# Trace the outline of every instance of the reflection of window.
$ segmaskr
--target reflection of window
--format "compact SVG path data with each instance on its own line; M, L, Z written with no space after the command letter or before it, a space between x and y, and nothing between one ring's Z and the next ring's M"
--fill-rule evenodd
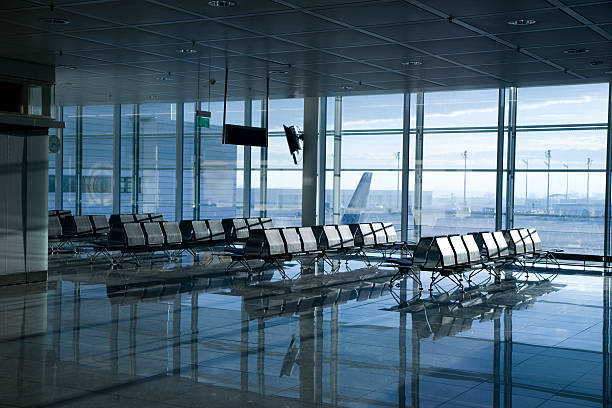
M132 181L131 177L121 177L120 180L120 192L123 193L131 193L132 191Z

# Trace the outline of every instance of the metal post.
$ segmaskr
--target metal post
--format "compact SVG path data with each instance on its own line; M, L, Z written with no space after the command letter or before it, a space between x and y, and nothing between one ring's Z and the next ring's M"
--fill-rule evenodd
M424 93L422 92L417 93L416 114L415 154L415 185L413 211L414 219L414 241L418 240L421 236L422 230L422 183L423 167L424 119Z
M244 146L243 151L243 217L247 218L250 217L251 199L251 146ZM244 101L244 126L252 126L252 102L250 98Z
M499 317L494 320L494 327L493 370L493 378L494 382L493 387L493 408L500 408L500 383L501 379L500 372L500 359L501 355L500 350L501 343L500 330L501 326Z
M201 185L200 181L201 173L201 128L197 124L197 120L194 116L194 152L193 175L193 192L194 196L193 205L193 220L200 220L200 189ZM201 110L201 102L196 102L195 111Z
M318 175L317 188L317 225L325 225L325 220L326 180L326 156L327 114L327 97L319 97L319 113L318 118L319 122L318 135L318 150L317 171Z
M546 213L550 213L550 169L551 155L551 151L550 149L545 152L546 163L547 165L547 181L546 200Z
M63 209L63 150L64 146L63 142L64 128L57 128L57 135L60 141L60 151L56 154L55 175L55 209ZM59 121L63 121L63 107L60 106L56 109L58 110L57 117Z
M332 407L337 407L338 403L338 351L339 329L339 315L338 304L331 305L330 335L331 346L330 349L330 401Z
M133 129L132 152L132 213L138 213L138 204L139 176L139 158L140 124L140 108L138 104L135 104L133 108L134 112L133 121Z
M516 128L517 106L517 87L510 87L509 92L509 97L508 140L507 165L506 199L506 223L505 228L512 228L514 224L514 194L515 172L516 140Z
M183 219L183 172L184 142L184 103L176 103L176 159L175 182L175 220L179 221Z
M81 215L82 205L82 150L83 116L82 118L83 110L82 106L76 106L76 157L75 180L75 215Z
M333 191L333 224L340 224L341 214L341 153L342 131L342 96L335 96L334 137L334 168Z
M243 295L241 298L241 337L240 350L241 356L240 361L241 383L240 389L241 391L241 395L245 397L248 392L248 361L249 347L248 343L249 325L249 320L244 297ZM244 406L246 401L243 401Z
M586 198L587 204L589 204L590 194L590 171L592 163L592 160L589 156L589 158L587 158L587 179L586 194Z
M603 361L602 368L602 398L604 402L603 407L608 408L612 407L612 378L611 343L612 337L611 314L612 310L611 308L612 294L610 284L610 278L603 278L603 321L602 344L602 357Z
M495 229L500 231L503 227L503 176L504 170L503 166L504 152L504 140L505 118L505 88L500 88L498 95L498 114L497 137L497 162L496 185L496 200L495 223Z
M406 382L407 360L407 312L401 311L399 318L399 328L398 338L399 342L398 346L399 358L398 392L398 408L406 408ZM406 281L405 279L400 282L400 298L402 302L406 302Z
M257 363L258 385L258 390L261 395L265 394L265 353L265 322L263 318L258 318L257 327L258 333L257 344L258 342L257 353Z
M401 189L401 223L400 227L401 231L401 238L404 242L408 240L408 218L410 209L409 190L409 177L410 163L409 164L410 149L410 93L404 93L403 120L402 153L402 158Z
M612 254L611 220L612 212L612 131L612 83L609 84L608 101L608 123L607 140L606 173L605 208L604 214L605 218L604 225L604 267L606 268L610 266L610 262L609 258ZM606 269L606 273L610 273L612 272Z
M504 372L503 376L504 380L504 408L512 408L512 402L513 393L512 395L513 383L512 374L513 360L512 356L513 352L513 343L512 320L512 309L506 308L504 311Z
M260 217L266 217L267 211L267 180L268 158L268 149L263 146L260 150L260 164L261 168L260 173ZM262 101L261 120L261 127L268 128L268 118L269 100L267 97Z
M172 371L173 375L180 377L181 371L181 317L182 307L181 302L182 294L178 293L180 294L175 295L173 303L172 326L172 344L173 356L172 360L173 364L172 367Z
M190 323L191 331L191 359L192 377L192 381L197 382L199 381L198 375L199 349L199 343L198 339L199 331L199 311L198 304L199 292L195 290L191 292L191 319Z
M113 107L113 163L112 186L112 210L114 214L119 214L120 212L121 173L121 105L116 103Z
M317 186L317 163L318 159L317 148L319 136L318 132L319 128L319 97L306 97L304 100L304 119L303 148L302 192L302 226L312 226L316 224Z

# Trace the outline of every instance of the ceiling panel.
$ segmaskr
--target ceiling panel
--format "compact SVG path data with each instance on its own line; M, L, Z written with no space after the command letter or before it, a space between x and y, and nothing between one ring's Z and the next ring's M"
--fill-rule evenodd
M345 5L316 11L322 15L355 26L371 26L411 22L423 20L433 20L437 18L430 13L415 7L403 1L393 1L382 4L378 3L361 4L348 7Z
M513 50L506 49L504 50L489 52L479 52L459 54L448 54L447 56L456 62L467 65L486 65L490 64L495 65L513 63L530 62L534 60L532 58Z
M156 3L166 5L170 8L176 8L213 18L230 18L236 16L242 16L251 14L272 13L276 13L291 10L281 4L268 0L239 0L236 7L224 8L212 7L208 5L208 0L163 0Z
M210 21L200 20L202 21L151 25L147 26L146 29L160 34L192 41L210 41L230 39L252 38L254 35L246 31Z
M499 14L487 16L461 19L463 21L493 34L506 33L511 34L553 29L557 28L572 27L580 26L580 23L568 15L557 9L543 10L531 11L517 16L517 12ZM519 19L517 18L531 19L536 21L536 23L528 26L515 26L508 24L508 21Z
M283 35L278 37L303 44L309 47L318 48L327 48L325 49L342 48L348 46L358 46L384 44L384 40L379 39L372 36L346 29L340 29L342 30L327 31L312 33L288 35Z
M473 37L468 39L450 39L431 41L425 41L412 43L408 44L434 54L451 54L475 52L485 52L506 50L507 47L488 38L482 37Z
M312 16L296 11L280 14L261 15L244 17L237 17L225 20L226 22L230 23L234 26L261 33L274 35L285 34L309 32L313 31L330 30L338 28L340 26Z
M420 41L443 39L450 39L460 37L473 37L478 35L471 31L447 21L435 21L427 23L419 23L396 25L392 25L384 27L370 27L368 30L380 35L390 38L397 41L409 43Z
M46 8L38 8L34 9L9 11L6 10L0 11L0 19L8 20L15 24L35 27L42 30L57 33L80 30L101 28L116 27L116 25L93 18L86 17L57 8L53 12ZM50 18L63 19L68 21L68 24L51 24L40 20Z
M505 34L499 35L500 38L513 43L522 48L550 46L561 45L565 44L569 46L574 43L579 43L595 41L600 41L601 37L593 31L584 27L576 27L562 29L550 30L534 33L527 33Z
M553 8L550 4L544 0L524 0L502 1L463 0L462 1L448 0L428 0L426 4L449 15L457 17L488 15L498 13L511 13L515 12L518 15L514 18L525 18L521 10L529 10L547 8Z
M148 2L144 0L139 0L121 1L117 0L108 2L94 2L70 4L62 7L61 9L85 15L94 16L99 19L108 20L116 23L132 25L157 23L193 19L193 16Z
M582 7L576 7L575 11L597 24L606 23L612 23L612 3L607 3L605 4L595 4Z

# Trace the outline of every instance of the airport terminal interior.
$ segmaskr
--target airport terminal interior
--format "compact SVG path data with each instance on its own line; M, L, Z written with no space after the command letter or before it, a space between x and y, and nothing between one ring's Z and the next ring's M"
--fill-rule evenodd
M608 0L171 0L1 0L0 17L0 408L31 407L516 407L612 407L612 1Z

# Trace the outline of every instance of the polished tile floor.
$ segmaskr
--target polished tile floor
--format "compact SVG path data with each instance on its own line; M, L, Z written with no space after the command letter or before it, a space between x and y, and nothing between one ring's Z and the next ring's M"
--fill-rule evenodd
M63 259L51 262L49 281L43 284L0 288L0 407L60 406L89 407L252 407L336 406L347 407L610 407L612 386L610 353L611 281L600 276L562 275L551 281L509 279L499 286L486 281L462 294L438 292L415 298L412 281L401 281L391 294L388 284L393 269L367 268L356 262L334 274L306 274L290 282L281 280L273 269L253 279L238 269L227 273L224 263L206 265L154 265L116 270ZM296 264L287 265L294 276L299 269Z

